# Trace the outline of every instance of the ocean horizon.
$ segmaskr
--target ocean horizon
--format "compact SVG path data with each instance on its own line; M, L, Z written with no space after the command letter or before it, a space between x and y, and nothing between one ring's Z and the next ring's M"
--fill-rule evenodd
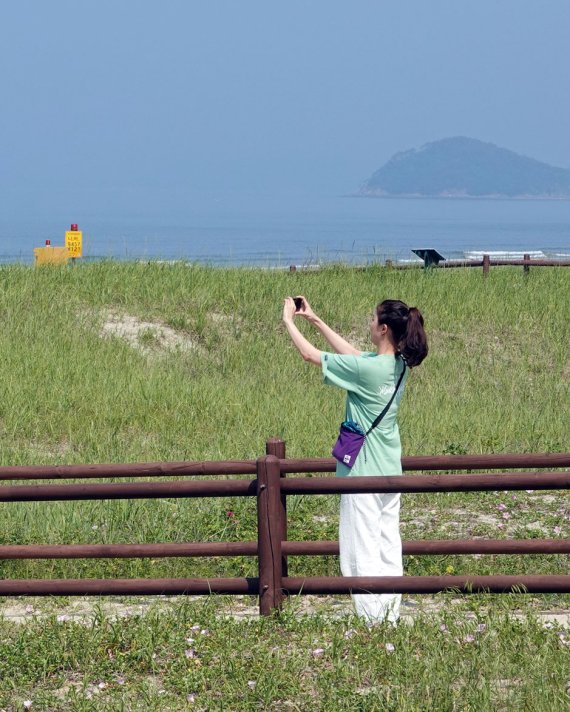
M222 196L193 199L184 211L157 213L112 213L59 210L53 214L0 219L0 263L33 263L33 248L43 246L48 238L53 246L64 245L64 232L75 222L83 232L84 260L180 260L226 266L237 265L280 267L338 262L360 264L373 262L414 260L413 248L436 248L446 259L461 259L472 253L518 256L528 252L549 258L570 259L570 201L436 198L362 198L355 196Z

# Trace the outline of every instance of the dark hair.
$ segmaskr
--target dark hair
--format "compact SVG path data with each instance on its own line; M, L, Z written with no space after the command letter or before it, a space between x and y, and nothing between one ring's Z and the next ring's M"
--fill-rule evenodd
M424 320L419 310L414 307L410 308L400 300L386 300L377 305L377 316L379 324L386 324L391 330L398 353L403 357L409 367L417 366L424 360L428 352L427 338L424 329Z

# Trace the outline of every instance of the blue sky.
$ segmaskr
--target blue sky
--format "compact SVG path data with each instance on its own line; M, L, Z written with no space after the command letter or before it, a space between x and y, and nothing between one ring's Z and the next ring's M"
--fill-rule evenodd
M344 194L352 191L395 152L448 136L464 135L485 140L550 163L570 168L570 95L568 91L570 63L570 2L555 0L544 3L509 0L469 2L411 0L403 2L318 0L261 1L123 0L20 0L2 3L0 11L0 47L2 106L0 113L0 192L4 217L31 209L41 214L57 206L71 210L140 211L183 210L188 199L220 193L277 194Z

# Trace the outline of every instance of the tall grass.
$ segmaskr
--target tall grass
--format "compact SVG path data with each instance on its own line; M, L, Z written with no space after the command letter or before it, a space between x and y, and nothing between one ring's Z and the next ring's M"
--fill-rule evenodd
M412 374L400 414L404 454L567 451L568 443L570 271L494 268L486 281L477 270L397 271L373 266L363 271L338 266L308 273L106 262L65 268L0 267L0 463L6 465L252 458L262 455L267 437L284 437L290 456L328 456L343 409L343 394L322 386L320 373L300 360L280 324L281 301L287 294L304 293L326 321L361 347L366 348L369 316L378 300L399 297L423 310L430 339L430 357ZM21 626L0 619L0 707L8 709L74 710L380 710L407 712L528 709L539 712L566 709L568 701L567 633L556 624L546 628L535 618L536 606L565 605L568 597L516 597L469 596L459 602L447 595L442 612L416 616L413 625L367 627L350 617L304 616L296 598L275 619L235 621L223 616L228 610L213 596L206 602L162 601L147 616L112 621L96 608L86 625L47 614L54 604L32 601ZM166 500L3 504L0 543L91 543L255 539L255 504L252 499ZM568 536L568 505L563 492L405 495L401 526L405 538ZM255 574L254 560L238 559L1 562L2 577L211 576ZM568 556L406 557L407 573L568 573ZM290 539L336 539L336 497L293 497L289 499ZM121 336L103 336L104 322L129 316L149 323L131 343ZM338 574L334 558L291 558L291 574ZM181 345L170 350L159 332L173 328ZM302 328L323 349L325 345L303 324Z
M526 277L520 268L494 268L485 280L479 270L399 271L373 266L361 271L337 265L313 273L213 268L175 264L102 262L65 268L32 269L18 266L0 267L0 359L0 463L5 464L79 463L254 458L262 454L268 436L285 438L289 456L328 456L343 410L343 393L322 386L320 372L299 359L280 323L282 298L301 292L332 327L367 349L369 318L376 303L385 298L400 298L422 310L430 340L430 357L412 374L400 412L404 454L568 451L570 271L562 269L534 269ZM253 500L192 500L9 504L4 507L1 543L126 542L255 539ZM464 495L409 495L404 498L403 529L406 538L463 535L551 536L568 532L563 495L522 494L508 499L509 521L497 508L506 495ZM204 561L178 559L150 561L3 562L0 569L3 576L214 575L254 573L254 561L243 559ZM537 572L567 567L567 557L410 558L409 573L476 572ZM336 497L301 497L290 500L290 538L336 539ZM158 326L139 335L140 349L120 337L102 337L102 325L110 317L130 316L172 328L192 346L170 350L161 346ZM337 573L334 559L294 559L293 571ZM302 329L321 348L327 347L303 322Z

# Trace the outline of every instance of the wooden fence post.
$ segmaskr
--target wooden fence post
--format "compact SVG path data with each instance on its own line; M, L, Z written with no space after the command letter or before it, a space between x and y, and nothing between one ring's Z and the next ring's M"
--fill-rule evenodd
M530 270L530 254L526 253L523 256L523 261L528 264L524 264L523 269L524 274L528 274Z
M272 611L281 607L283 597L282 588L282 551L281 540L283 528L281 500L280 471L279 459L272 455L257 459L257 505L259 588L259 597L260 615L270 615Z
M490 266L490 256L484 253L483 258L483 276L488 278Z
M286 456L286 443L282 439L276 438L270 438L266 443L266 454L274 456L283 460ZM287 504L286 494L282 492L280 496L281 504L281 511L280 515L282 522L282 532L281 541L287 541L288 535ZM288 576L288 563L286 555L282 555L282 576ZM280 473L280 478L286 478L286 473Z

